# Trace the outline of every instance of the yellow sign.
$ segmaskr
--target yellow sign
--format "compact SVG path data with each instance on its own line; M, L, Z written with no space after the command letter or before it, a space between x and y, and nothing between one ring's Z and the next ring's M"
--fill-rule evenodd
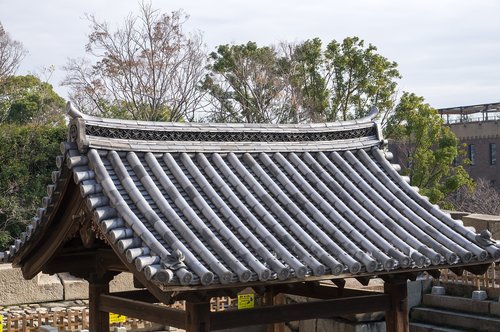
M3 317L4 316L0 315L0 332L4 331L3 330Z
M110 324L115 323L125 323L127 319L127 317L123 315L113 313L109 313L109 318ZM1 329L0 331L1 332Z
M255 301L254 294L240 294L242 295L238 295L238 309L245 309L254 308Z

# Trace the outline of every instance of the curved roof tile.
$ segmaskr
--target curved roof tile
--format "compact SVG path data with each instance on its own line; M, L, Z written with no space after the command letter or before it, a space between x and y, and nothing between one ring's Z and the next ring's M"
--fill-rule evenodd
M370 118L332 124L292 125L171 124L113 120L86 116L70 108L69 142L61 143L63 156L56 158L61 170L53 173L54 184L48 186L48 195L43 201L44 205L23 234L3 255L3 259L20 263L29 250L30 239L44 221L48 223L54 214L51 204L61 199L58 178L70 171L100 232L122 259L134 264L138 273L143 273L147 279L166 285L209 285L309 278L330 278L388 271L396 273L416 269L493 261L500 257L500 249L495 242L478 242L474 232L431 204L404 180L388 160L378 126Z

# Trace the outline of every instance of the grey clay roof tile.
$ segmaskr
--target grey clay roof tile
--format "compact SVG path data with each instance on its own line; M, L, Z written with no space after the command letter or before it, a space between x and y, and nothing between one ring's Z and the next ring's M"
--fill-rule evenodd
M94 134L77 138L79 144L67 142L60 144L63 155L57 159L57 166L70 168L81 192L104 234L125 258L149 278L165 284L197 285L222 284L315 277L330 278L340 274L355 276L359 273L376 273L382 270L398 272L434 265L491 261L500 258L500 249L495 245L484 246L476 241L474 233L424 199L398 173L383 150L378 126L367 119L338 123L283 126L242 124L199 124L157 123L84 117L77 125L93 126ZM50 211L42 208L21 238L0 256L4 260L11 260L21 248L28 245L40 222L51 218ZM48 185L44 206L49 207L59 198L57 184L61 171L53 174L54 185ZM189 140L205 133L231 137L231 141ZM162 135L185 138L162 141ZM259 139L266 136L270 141Z

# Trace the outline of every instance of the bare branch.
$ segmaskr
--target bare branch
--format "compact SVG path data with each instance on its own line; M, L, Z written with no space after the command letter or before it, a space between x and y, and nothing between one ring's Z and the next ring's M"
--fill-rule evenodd
M14 75L20 64L27 52L24 48L22 44L18 41L13 40L9 35L4 29L0 22L0 83L8 77Z
M466 187L461 188L458 192L452 194L448 197L448 201L454 206L456 210L465 212L486 214L496 215L500 215L500 206L498 203L500 200L500 192L490 184L488 180L480 178L475 183L474 188L470 189Z
M138 15L131 14L125 18L121 26L114 31L110 30L106 22L102 22L92 15L88 16L92 28L86 48L87 53L94 61L80 61L70 60L66 67L67 77L62 83L72 88L72 96L79 99L80 105L85 105L84 112L100 112L101 114L142 120L165 121L191 120L195 118L194 114L200 107L205 92L199 88L201 80L205 76L206 54L201 34L187 35L182 29L187 17L181 10L166 14L152 8L151 4L143 2L140 6Z

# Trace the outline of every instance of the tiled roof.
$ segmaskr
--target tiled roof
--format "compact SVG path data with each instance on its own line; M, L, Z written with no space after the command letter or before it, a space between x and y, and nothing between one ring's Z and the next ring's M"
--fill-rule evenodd
M68 142L62 144L63 156L58 159L59 166L70 169L101 233L120 256L151 280L168 285L204 285L270 281L375 274L385 271L402 272L419 268L460 265L491 261L500 258L500 250L495 241L483 241L476 233L431 204L401 177L383 149L379 127L369 119L334 124L281 126L142 123L85 117L73 111ZM51 218L41 213L5 255L5 259L12 258L22 245L27 245L39 222ZM48 206L54 186L49 186Z

